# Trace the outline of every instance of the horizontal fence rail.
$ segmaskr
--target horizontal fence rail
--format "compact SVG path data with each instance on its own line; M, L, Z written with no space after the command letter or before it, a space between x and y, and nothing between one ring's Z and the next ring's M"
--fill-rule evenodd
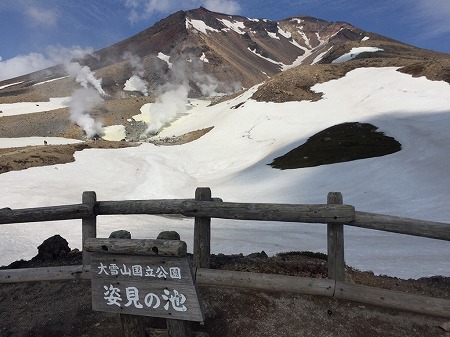
M0 208L0 224L6 224L30 222L38 222L64 220L79 219L95 215L93 206L82 204L77 204L73 205L68 205L32 208L14 210L9 208Z
M236 203L226 202L218 203L206 201L187 201L182 203L182 214L188 216L246 220L269 221L295 222L316 223L345 223L354 220L354 216L355 210L353 206L347 205L334 205L322 204L312 205L290 204L241 203Z
M93 204L79 204L21 209L0 208L0 224L6 224L81 219L98 215L114 215L143 214L152 215L177 214L189 217L203 217L246 220L312 223L336 223L363 228L416 236L450 241L450 224L446 223L428 221L357 211L351 205L342 205L320 204L313 205L291 204L239 203L223 202L217 197L210 201L197 201L193 199L130 200L124 201L99 201Z
M179 214L189 217L205 217L231 219L265 221L299 222L312 223L346 223L354 220L355 208L349 205L337 205L319 204L313 205L291 204L240 203L220 202L216 200L208 201L198 201L187 199L171 200L164 199L160 200L100 201L91 205L83 204L22 209L0 209L0 224L77 219L98 215L143 214L151 215L170 214Z
M399 217L362 212L357 211L355 214L355 220L345 224L352 226L363 228L378 230L396 233L443 240L450 241L450 224L445 223L425 221Z
M189 199L160 199L158 200L138 200L116 201L100 201L97 203L98 215L145 214L151 215L170 214L182 214L181 204Z
M375 288L363 285L354 284L328 279L313 278L237 271L195 268L196 281L199 285L233 287L256 289L264 291L283 291L293 293L322 296L385 307L441 317L450 318L450 300L406 293L391 290ZM11 270L0 270L0 283L6 283L65 280L91 279L91 266L76 265L78 266L68 266Z

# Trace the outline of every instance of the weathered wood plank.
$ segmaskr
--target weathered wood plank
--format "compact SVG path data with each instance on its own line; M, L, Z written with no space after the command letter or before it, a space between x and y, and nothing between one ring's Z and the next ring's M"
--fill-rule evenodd
M0 224L7 224L31 222L54 221L61 220L80 219L94 215L93 207L82 204L76 204L74 205L68 205L44 207L20 209L16 209L4 208L0 209Z
M82 244L89 238L96 238L96 227L97 221L96 216L94 213L92 216L86 217L82 219ZM96 193L93 191L85 191L82 195L82 203L88 207L95 209L95 205L97 201ZM82 257L83 265L90 265L90 253L83 249L82 252Z
M146 331L148 337L171 337L168 332L167 330L161 329L147 328ZM192 333L192 337L209 337L209 334L205 332L197 332L193 331Z
M344 249L344 228L343 224L327 223L327 244L328 256L327 260L328 270L328 278L333 279L339 281L345 281L345 272ZM343 198L341 193L337 192L330 192L327 197L327 204L343 204Z
M210 252L211 230L211 217L200 216L196 216L194 222L194 235L193 258L193 266L200 268L210 268ZM198 201L211 201L211 190L208 188L197 188L195 192L195 199Z
M97 204L99 215L132 214L181 214L181 206L184 201L194 199L158 199L156 200L135 200L113 201L99 201Z
M92 239L86 239L84 245L84 249L89 252L98 252L114 254L152 255L155 256L181 256L186 249L186 243L182 241L150 239L120 239L100 238Z
M425 237L443 240L450 241L450 224L446 223L426 221L378 214L357 211L355 214L355 220L346 224L351 226L384 231L417 236L421 237Z
M245 220L274 221L296 222L317 223L346 223L354 220L355 207L348 205L326 205L322 204L314 205L286 204L248 203L237 203L223 202L223 203L203 201L186 201L182 203L182 214L186 216L204 217Z
M441 317L450 318L450 300L410 294L406 293L383 289L379 289L361 285L351 284L340 282L336 282L335 298L341 299L396 309Z
M122 325L123 336L126 337L145 337L147 336L145 328L141 317L133 315L125 314L120 314L120 318Z
M217 270L197 268L196 278L197 284L246 288L270 291L282 291L314 295L327 296L332 296L334 292L335 282L334 280L325 279L307 278L292 276L269 274L256 273L224 270Z
M98 201L96 205L97 207L98 215L134 214L151 214L155 215L162 214L181 214L182 210L181 205L186 201L195 201L195 199L155 199L153 200L134 200L112 201ZM218 198L212 198L211 201L222 202L222 199Z
M0 283L13 283L24 282L47 281L67 280L82 279L90 279L90 265L83 269L83 265L75 265L73 266L45 267L39 268L8 269L0 270Z

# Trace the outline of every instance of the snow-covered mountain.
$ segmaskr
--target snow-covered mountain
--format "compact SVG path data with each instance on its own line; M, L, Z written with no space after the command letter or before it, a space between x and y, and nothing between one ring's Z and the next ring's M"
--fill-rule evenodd
M210 186L214 196L229 202L325 203L328 191L342 191L345 203L354 205L359 210L450 223L450 156L450 55L417 49L372 33L364 32L346 23L331 23L311 18L291 18L277 22L244 18L211 12L201 9L175 13L141 33L82 60L0 83L0 184L0 207L19 208L78 203L84 190L96 190L99 200L182 198L191 198L197 186ZM450 275L450 252L447 242L351 228L346 228L346 262L354 267L401 277L416 277L432 275ZM258 223L212 220L212 248L214 252L234 253L264 250L269 253L291 250L326 251L325 225ZM68 239L72 247L80 247L81 233L79 221L60 223L3 225L0 249L0 264L35 255L36 247L46 238L57 233ZM107 236L112 230L126 228L136 237L154 237L163 229L176 229L189 244L192 239L192 220L142 216L99 218L99 236ZM65 141L57 137L82 140L96 133L110 139L142 140L141 146L116 149L92 149L75 152L75 162L61 163L55 154L62 149L51 143ZM233 95L217 96L219 92L230 92L243 88ZM45 137L28 139L31 147L23 148L25 137ZM67 145L66 152L80 145ZM36 146L44 138L48 144ZM198 97L215 93L213 98Z

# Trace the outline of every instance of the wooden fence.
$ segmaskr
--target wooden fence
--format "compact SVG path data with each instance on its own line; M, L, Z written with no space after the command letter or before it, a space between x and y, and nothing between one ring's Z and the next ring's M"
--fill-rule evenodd
M83 192L81 204L12 210L8 208L0 209L0 224L82 219L83 265L28 269L0 270L0 283L6 283L49 280L90 279L89 238L96 238L97 216L125 214L149 214L153 215L178 214L194 218L193 266L196 270L196 283L208 285L244 287L265 290L278 290L306 294L326 296L397 309L450 318L450 300L417 295L347 283L345 281L344 244L344 225L450 241L450 224L411 219L356 211L353 206L344 204L341 192L329 192L327 204L304 205L300 204L230 203L211 197L211 190L207 188L198 188L195 192L195 199L132 200L128 201L97 201L95 191ZM322 279L209 269L210 265L210 252L211 218L308 223L327 223L328 261L328 279Z

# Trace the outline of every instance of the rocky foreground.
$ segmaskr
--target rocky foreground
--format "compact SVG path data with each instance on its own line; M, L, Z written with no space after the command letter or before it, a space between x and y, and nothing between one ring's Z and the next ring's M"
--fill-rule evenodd
M255 290L200 286L200 296L205 304L206 319L203 325L195 323L193 330L207 332L211 336L226 337L271 336L448 336L449 323L445 319L386 309L323 297L277 292L263 292ZM0 285L0 302L3 309L0 313L0 336L121 336L121 324L118 315L91 311L90 281L78 281L37 282ZM300 252L281 253L270 257L262 252L248 255L211 255L211 268L323 278L327 277L326 255L320 253ZM348 266L346 276L348 282L436 297L450 299L450 278L438 276L416 280L404 280L356 270ZM29 261L17 261L3 268L29 268L60 265L72 265L81 264L81 252L69 248L66 240L56 236L45 241L38 249L39 253ZM145 318L146 326L164 328L165 322L160 319Z

